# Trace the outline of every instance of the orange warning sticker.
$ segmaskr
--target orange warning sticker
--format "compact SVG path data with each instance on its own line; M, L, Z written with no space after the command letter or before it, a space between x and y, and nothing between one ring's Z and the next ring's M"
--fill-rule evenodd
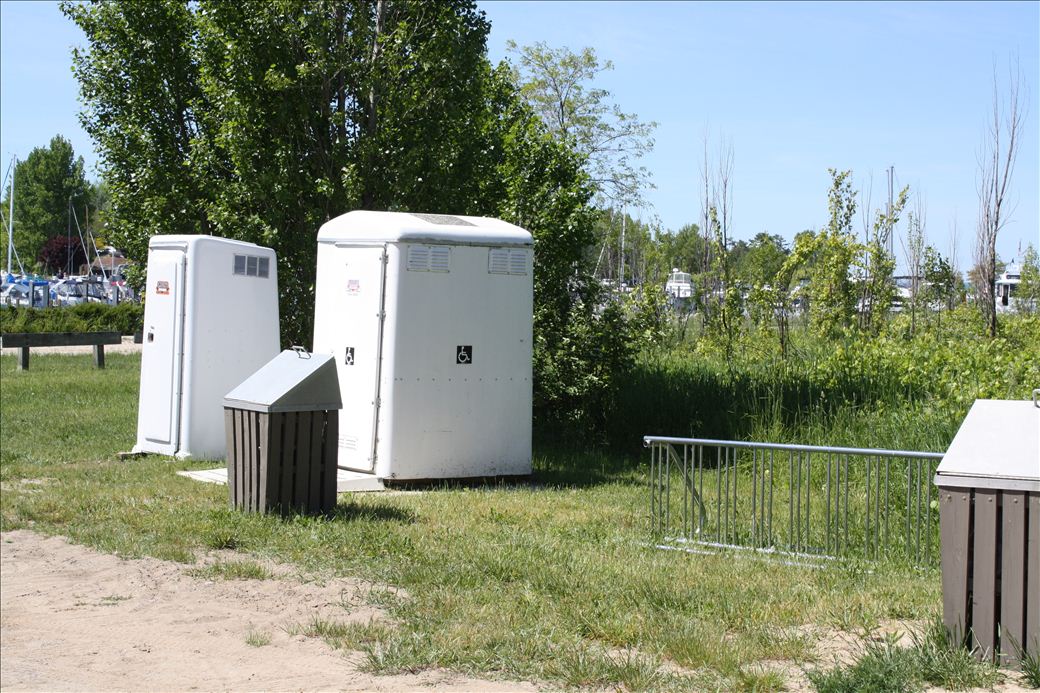
M156 285L156 295L168 295L170 291L169 284L167 281L158 281Z

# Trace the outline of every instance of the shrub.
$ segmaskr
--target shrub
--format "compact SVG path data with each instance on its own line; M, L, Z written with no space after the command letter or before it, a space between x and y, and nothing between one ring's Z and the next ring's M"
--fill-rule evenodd
M87 303L74 306L36 309L25 307L12 307L0 309L0 331L5 333L14 332L28 332L32 333L117 331L125 335L133 334L143 328L143 306L129 302L113 306L97 303Z

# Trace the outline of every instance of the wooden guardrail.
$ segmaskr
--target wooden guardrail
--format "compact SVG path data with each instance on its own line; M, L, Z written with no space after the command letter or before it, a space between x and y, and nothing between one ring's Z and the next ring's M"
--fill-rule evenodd
M104 349L105 345L116 345L121 343L122 339L121 333L117 331L109 332L87 332L83 333L69 332L43 333L7 333L0 335L0 346L7 348L11 347L20 348L18 363L18 370L28 370L30 349L34 347L83 346L93 346L94 364L97 368L104 368L105 360Z

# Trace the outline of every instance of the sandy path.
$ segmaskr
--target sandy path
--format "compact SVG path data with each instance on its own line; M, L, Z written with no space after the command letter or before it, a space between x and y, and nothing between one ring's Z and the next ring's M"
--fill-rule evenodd
M13 690L319 690L390 691L428 689L451 691L534 691L535 685L466 678L440 670L401 676L374 676L359 671L360 655L335 652L321 640L287 633L292 624L307 624L315 616L341 621L381 619L381 611L362 602L366 584L341 578L321 585L302 581L282 571L281 579L210 581L188 575L184 565L152 559L124 560L55 538L46 538L26 530L0 534L0 688ZM258 647L247 644L246 637L254 631L269 634L271 643Z

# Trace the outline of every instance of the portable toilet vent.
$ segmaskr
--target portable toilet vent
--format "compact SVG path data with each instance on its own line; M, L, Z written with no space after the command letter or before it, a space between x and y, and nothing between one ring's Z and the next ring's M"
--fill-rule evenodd
M531 472L533 241L528 231L497 219L426 214L352 211L322 225L318 237L314 351L336 357L343 404L339 426L338 459L341 468L372 473L386 481L525 475Z
M137 443L133 451L222 460L226 454L223 408L223 396L279 353L279 333L276 258L274 251L254 244L201 235L154 236L150 239L146 283Z
M971 635L968 644L979 656L1015 667L1024 651L1035 657L1040 656L1040 408L1030 401L976 400L937 469L934 482L939 487L942 578L944 625L957 639Z

